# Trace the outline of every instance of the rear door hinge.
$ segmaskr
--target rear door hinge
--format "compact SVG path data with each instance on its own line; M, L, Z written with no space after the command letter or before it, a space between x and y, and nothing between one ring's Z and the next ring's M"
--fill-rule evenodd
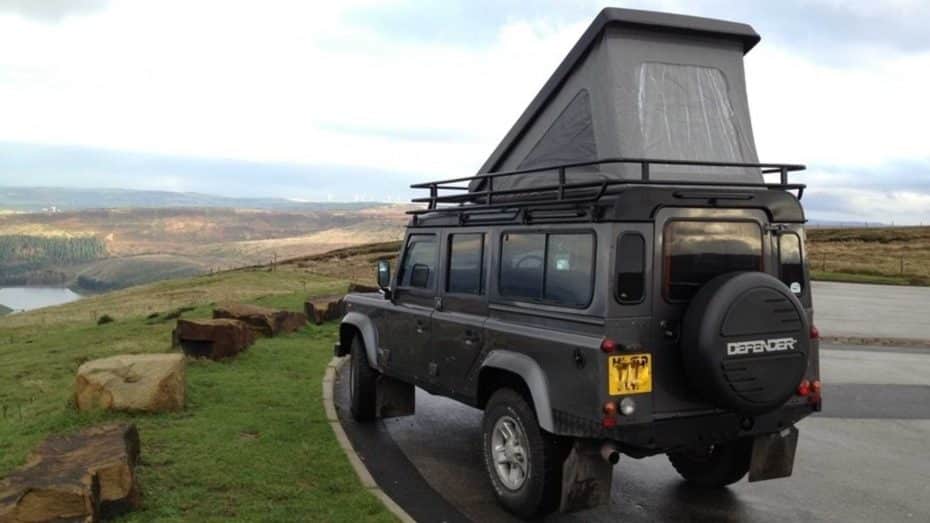
M787 229L787 226L784 224L767 224L764 228L765 232L769 234L779 235Z

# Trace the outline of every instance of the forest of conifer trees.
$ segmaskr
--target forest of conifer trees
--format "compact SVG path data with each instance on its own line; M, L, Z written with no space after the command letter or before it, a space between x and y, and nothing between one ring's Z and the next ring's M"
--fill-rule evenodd
M84 263L106 257L107 249L102 241L93 236L77 237L48 237L21 235L1 235L0 240L0 284L12 285L25 284L54 283L65 275L53 269Z

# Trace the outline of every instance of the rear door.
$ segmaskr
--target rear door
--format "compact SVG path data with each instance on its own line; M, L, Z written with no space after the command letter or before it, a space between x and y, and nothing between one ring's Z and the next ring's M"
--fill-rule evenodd
M486 288L487 268L486 234L481 231L458 230L447 235L443 248L441 299L432 317L433 332L428 367L431 381L435 382L438 389L453 396L461 396L464 392L466 379L485 343L484 329L488 313Z
M777 273L772 258L772 248L765 213L755 210L697 209L665 209L657 213L656 219L653 266L653 329L656 348L654 355L654 412L658 416L712 409L712 405L702 401L688 383L680 352L689 349L679 344L681 322L691 298L706 282L723 273L738 271L761 271Z

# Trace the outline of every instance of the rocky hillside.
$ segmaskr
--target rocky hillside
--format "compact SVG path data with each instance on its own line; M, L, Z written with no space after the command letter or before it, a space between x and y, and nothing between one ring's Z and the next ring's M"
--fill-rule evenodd
M314 211L210 208L106 209L65 212L0 215L0 285L67 285L91 292L115 289L166 279L196 275L311 255L351 246L400 238L407 219L405 206L388 205L353 209L334 209Z

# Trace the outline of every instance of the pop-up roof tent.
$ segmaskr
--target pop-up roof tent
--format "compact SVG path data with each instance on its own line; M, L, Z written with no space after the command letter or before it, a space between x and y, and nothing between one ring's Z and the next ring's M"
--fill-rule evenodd
M482 167L481 174L528 169L620 157L734 163L758 163L750 121L744 77L743 57L761 38L749 25L705 18L614 8L603 9ZM651 180L762 183L760 169L655 164L651 168ZM639 179L640 167L634 164L604 164L584 167L571 175L572 182L608 178ZM494 190L525 189L554 183L555 171L543 171L495 178ZM482 179L469 184L472 191L483 189Z

